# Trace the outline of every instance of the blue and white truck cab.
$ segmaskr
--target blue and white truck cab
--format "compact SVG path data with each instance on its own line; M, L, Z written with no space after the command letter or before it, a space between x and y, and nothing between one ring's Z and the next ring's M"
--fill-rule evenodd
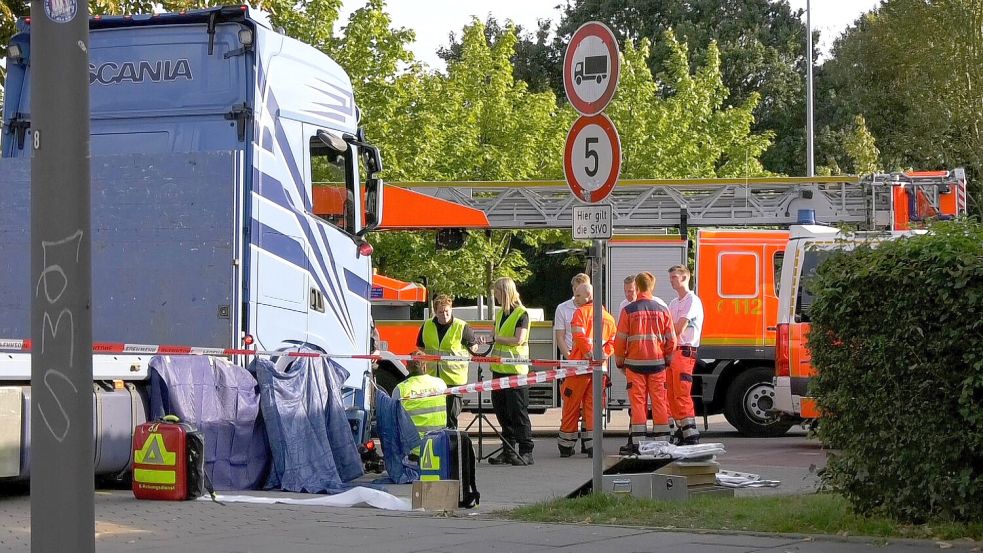
M264 15L243 5L146 16L98 16L90 18L89 70L91 118L93 337L96 342L184 345L227 348L250 344L262 351L303 345L336 354L368 354L370 325L371 249L363 238L382 218L381 158L378 150L364 139L350 79L342 68L321 51L274 31ZM7 51L7 79L4 99L0 191L5 211L0 226L0 339L30 338L32 286L30 279L30 23L22 19ZM0 402L24 402L16 415L22 423L29 413L30 353L0 352ZM150 355L95 355L94 380L131 382L126 389L143 394ZM350 375L345 384L349 410L362 418L369 407L366 360L338 359ZM23 458L16 469L11 449L0 447L0 478L25 474ZM328 186L335 210L314 215L313 189ZM96 470L117 473L130 455L125 451ZM352 425L364 434L364 419Z

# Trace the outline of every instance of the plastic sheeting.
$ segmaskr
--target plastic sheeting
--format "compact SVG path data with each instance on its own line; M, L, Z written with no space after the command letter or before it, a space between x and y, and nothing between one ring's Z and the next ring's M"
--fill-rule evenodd
M651 440L639 442L639 456L644 457L666 458L677 459L701 459L723 454L726 452L722 443L706 443L691 445L675 445L666 441Z
M382 454L388 477L376 480L375 483L386 483L405 484L419 479L420 475L419 465L408 460L407 456L412 449L421 445L421 440L418 432L410 417L403 407L401 402L392 398L382 390L376 390L376 426L381 444Z
M265 488L312 493L340 493L353 487L345 483L363 475L361 459L346 414L341 392L348 375L343 367L327 358L297 358L279 357L275 363L265 359L257 359L253 365L260 385L261 407L271 448L273 464Z
M156 420L166 414L176 415L183 421L191 423L204 433L206 472L216 490L257 489L265 481L269 462L269 450L260 410L260 401L256 380L248 371L223 359L200 356L155 356L150 362L150 420Z
M398 511L411 511L411 504L407 501L382 491L360 486L332 496L324 496L304 499L285 497L252 496L244 495L217 495L215 500L224 503L280 504L307 506L352 507L362 505L366 505L380 509ZM212 501L210 497L200 497L199 501Z

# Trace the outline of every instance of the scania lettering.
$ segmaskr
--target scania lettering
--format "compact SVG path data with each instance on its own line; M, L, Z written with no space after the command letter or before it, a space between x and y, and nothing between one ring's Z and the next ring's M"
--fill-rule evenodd
M180 79L192 80L194 78L191 70L190 61L186 59L168 60L129 62L107 62L97 66L89 63L89 84L98 83L105 85L117 84L122 82L141 83L146 80L156 82L176 81Z

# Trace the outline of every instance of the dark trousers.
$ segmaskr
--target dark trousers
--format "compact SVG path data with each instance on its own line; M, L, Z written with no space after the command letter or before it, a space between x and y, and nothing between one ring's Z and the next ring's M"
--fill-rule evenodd
M453 394L446 397L447 419L447 428L452 429L458 429L458 418L462 410L462 397Z
M500 424L503 439L517 449L520 454L531 453L534 447L531 430L531 424L528 413L529 395L528 386L492 391L491 398L493 409ZM511 376L492 372L492 378Z

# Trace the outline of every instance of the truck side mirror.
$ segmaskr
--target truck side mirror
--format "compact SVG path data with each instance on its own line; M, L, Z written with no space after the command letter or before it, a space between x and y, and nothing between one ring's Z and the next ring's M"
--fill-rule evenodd
M384 184L383 180L375 177L366 178L365 189L365 223L362 229L358 231L357 236L360 238L377 227L381 223L383 210L383 190Z

